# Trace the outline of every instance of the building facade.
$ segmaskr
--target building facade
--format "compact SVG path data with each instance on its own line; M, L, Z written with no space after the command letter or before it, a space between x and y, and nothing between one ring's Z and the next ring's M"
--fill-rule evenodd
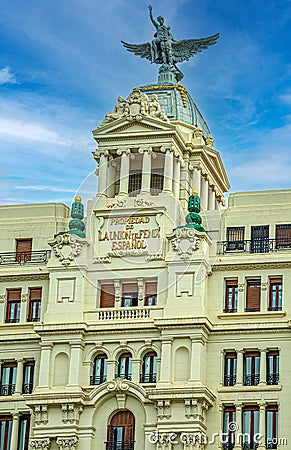
M291 393L291 367L289 362L291 319L288 303L288 293L291 288L291 191L268 191L230 194L227 208L224 197L230 186L219 152L214 147L214 140L199 110L183 85L148 86L134 89L126 99L119 97L117 104L93 133L98 148L93 156L98 166L98 193L88 203L85 219L81 199L77 197L71 209L61 204L2 206L0 210L0 354L1 366L0 407L0 450L50 449L55 450L123 450L266 449L287 448L291 443L289 400Z

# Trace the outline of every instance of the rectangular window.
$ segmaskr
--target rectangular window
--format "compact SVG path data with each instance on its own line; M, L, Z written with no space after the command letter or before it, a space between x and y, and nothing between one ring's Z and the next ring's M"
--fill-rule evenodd
M253 312L260 311L260 307L261 287L261 280L259 279L256 279L252 280L247 280L246 304L245 312Z
M244 244L245 246L244 239L245 227L227 227L227 251L240 250L244 250Z
M8 289L7 292L7 301L6 316L6 320L5 318L6 323L18 323L20 319L20 315L21 295L21 289Z
M155 306L157 303L157 283L156 281L154 282L146 282L145 285L145 306Z
M101 285L100 302L100 308L113 308L115 305L115 291L114 284L103 284Z
M267 384L270 385L277 385L279 381L279 352L280 351L277 350L273 351L269 351L267 354Z
M29 293L29 307L27 321L32 322L38 322L40 319L41 308L42 292L42 288L30 288Z
M16 242L16 261L19 262L24 262L29 261L31 260L32 244L32 239L17 239Z
M235 423L236 421L236 411L234 406L228 406L230 407L225 407L223 413L223 441L222 446L223 450L232 450L235 444L235 432L233 429L231 424Z
M35 362L33 361L27 361L24 363L23 372L23 380L22 393L25 394L29 394L33 391L34 381L34 374Z
M150 185L151 195L157 195L162 192L163 188L164 179L163 172L164 174L164 169L162 168L153 168L151 174L151 178Z
M140 193L142 180L142 174L141 170L130 170L129 173L129 177L128 192L129 196L135 197L136 196Z
M248 406L243 408L242 419L242 425L243 430L242 431L243 435L242 437L243 443L242 448L250 450L252 449L256 449L258 446L257 440L257 436L256 436L259 432L259 415L260 415L258 406Z
M16 450L28 450L29 448L29 442L30 422L30 416L28 415L23 415L20 417L19 426L18 449Z
M237 364L237 356L236 352L228 352L225 354L224 365L224 385L227 386L233 386L236 384Z
M225 303L224 312L229 313L233 313L237 312L238 292L238 281L239 280L236 279L232 280L225 280Z
M260 378L260 352L246 352L244 355L244 385L247 386L256 386L259 384Z
M278 443L278 407L277 405L271 406L271 405L266 407L266 448L269 449L277 449Z
M15 390L16 378L17 368L17 364L16 362L13 362L9 363L3 363L1 369L1 390L0 394L3 396L9 396L13 394L14 394Z
M269 283L269 305L268 310L271 311L281 311L282 309L282 277L277 277L279 278L270 278Z
M125 307L138 306L138 288L137 283L125 283L123 284L122 285L122 306Z
M252 226L251 229L251 253L265 253L269 252L269 225L262 225L260 226Z
M291 224L287 224L285 225L276 225L276 247L277 249L284 248L291 248Z
M12 417L10 416L0 416L0 450L10 450L11 439L12 425Z

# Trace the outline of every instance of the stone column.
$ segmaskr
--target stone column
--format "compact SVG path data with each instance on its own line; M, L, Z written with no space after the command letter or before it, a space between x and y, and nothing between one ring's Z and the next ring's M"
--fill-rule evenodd
M208 206L208 182L205 177L201 177L201 190L200 188L201 195L200 193L201 201L201 205L204 210L207 210Z
M171 149L167 149L165 153L164 173L164 185L163 192L171 193L172 192L173 174L173 152Z
M213 189L209 186L208 197L208 209L212 211L215 210L215 193Z
M259 434L262 436L259 444L258 449L262 449L262 450L266 448L265 445L265 441L266 437L265 432L265 403L262 403L258 406L260 406L260 412L259 410L260 415L259 420Z
M237 437L237 434L242 433L242 408L241 404L236 404L236 419L235 421L238 427L238 429L236 432L235 443L234 450L242 450L242 446L240 441Z
M141 194L147 195L150 194L151 174L151 156L152 150L149 146L149 148L141 149L138 151L143 154L142 173L142 175Z
M130 149L120 149L116 151L118 155L121 155L120 178L119 196L124 196L128 194L129 171L129 164L130 162L129 157L130 153Z
M114 360L109 360L108 358L107 363L107 380L105 381L111 381L109 380L115 379L115 378L117 371L117 362Z
M70 364L69 371L69 376L68 385L75 385L79 386L80 384L80 369L82 365L83 344L79 343L72 343L71 346Z
M43 344L45 343L41 344L42 347L40 360L39 375L39 387L42 388L48 388L49 386L50 381L51 363L51 358L52 344Z
M191 357L190 376L190 380L193 381L197 381L201 383L202 381L203 376L202 371L202 355L203 351L204 343L202 339L196 340L198 339L192 339L191 350Z
M197 191L199 196L201 196L201 190L200 192L201 186L201 175L200 171L196 168L194 168L193 171L193 190L195 190Z
M107 186L107 196L111 198L113 198L115 194L115 190L116 174L116 162L115 160L111 160L108 164Z
M171 381L171 362L172 356L171 352L172 346L172 340L173 339L170 338L162 340L161 361L161 363L160 382L165 382L170 383Z
M224 369L225 363L225 352L222 350L220 353L220 385L223 386L224 384L224 379L225 367Z
M177 158L174 159L173 178L173 192L176 199L179 200L180 194L180 186L181 164L179 159Z
M17 359L17 370L16 379L15 394L19 395L22 393L23 377L24 362L23 359L19 359L18 361Z
M242 385L243 383L243 354L244 354L243 350L238 350L237 353L237 377L236 384L238 385Z
M106 196L107 182L108 162L108 151L105 151L100 154L99 170L98 181L98 194L104 196Z
M266 385L266 356L267 350L265 349L261 349L260 352L260 386L262 386Z
M10 446L11 450L15 450L18 448L18 444L19 426L19 412L14 412L13 415L12 427L11 438L11 442Z
M132 359L132 381L136 383L139 383L139 379L140 365L140 359Z

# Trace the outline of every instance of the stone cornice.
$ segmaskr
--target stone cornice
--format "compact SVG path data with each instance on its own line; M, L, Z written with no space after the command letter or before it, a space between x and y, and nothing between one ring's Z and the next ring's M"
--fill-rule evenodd
M212 271L234 271L253 270L260 269L258 270L267 269L286 268L290 268L291 266L291 262L286 262L274 261L272 262L257 262L239 263L235 262L233 263L229 262L228 264L223 264L217 263L212 266Z

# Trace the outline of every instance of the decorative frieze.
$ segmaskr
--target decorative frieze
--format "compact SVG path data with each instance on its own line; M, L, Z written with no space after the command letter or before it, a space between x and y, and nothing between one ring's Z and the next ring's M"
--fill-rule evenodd
M70 423L68 424L73 424L77 425L79 422L80 415L83 410L83 406L71 403L73 404L68 403L70 404L63 404L61 405L62 415L62 422L65 424Z
M35 421L35 425L46 425L48 422L48 406L46 405L35 405L34 408Z
M50 438L46 437L47 438L42 438L30 439L30 443L29 444L32 449L39 450L50 449L51 443L51 442Z
M75 450L77 449L78 441L78 437L76 436L70 436L66 437L57 437L56 442L59 448L59 450Z
M169 400L158 400L156 404L157 413L157 417L159 420L163 420L165 419L169 420L171 417L171 401Z

